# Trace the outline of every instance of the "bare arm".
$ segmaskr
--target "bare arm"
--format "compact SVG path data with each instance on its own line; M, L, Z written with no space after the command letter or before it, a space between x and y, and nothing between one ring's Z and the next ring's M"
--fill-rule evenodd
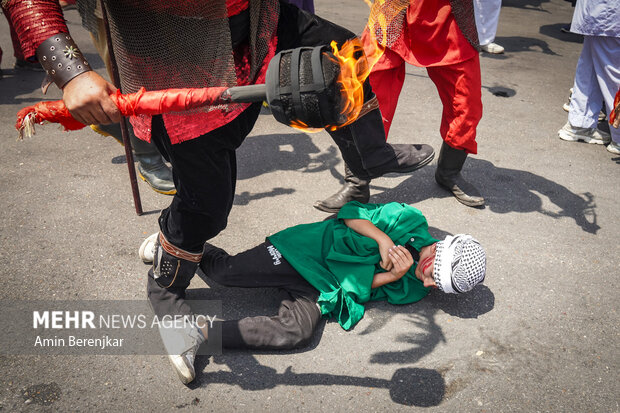
M386 270L391 270L393 264L389 257L389 250L395 246L391 238L369 221L364 219L344 219L344 224L359 234L375 240L379 247L381 258L380 266Z

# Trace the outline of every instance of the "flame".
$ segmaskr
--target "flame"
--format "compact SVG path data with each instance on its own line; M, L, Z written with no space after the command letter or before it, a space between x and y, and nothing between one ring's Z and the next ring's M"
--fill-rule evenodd
M332 52L340 67L340 74L337 81L341 89L342 109L340 114L343 121L336 125L329 125L324 128L333 131L348 125L355 121L358 117L364 104L364 95L363 86L373 67L379 61L385 50L385 44L391 24L397 21L397 16L403 12L408 5L409 0L376 0L372 2L368 0L364 0L371 10L364 36L364 41L358 37L348 40L339 48L335 41L331 41ZM310 128L301 121L297 120L291 122L290 126L309 132L314 132L322 130Z
M334 41L331 42L332 51L341 69L338 81L341 91L342 106L341 118L346 120L338 125L329 125L326 129L332 131L350 124L356 120L362 109L364 102L364 83L370 74L373 66L380 58L383 54L385 49L374 40L364 45L360 38L355 38L345 42L340 49Z
M331 42L333 57L329 57L333 60L340 66L340 73L337 80L341 95L340 116L341 121L336 125L327 125L325 129L333 131L348 125L356 120L362 108L364 101L364 93L363 89L364 83L370 73L371 68L367 57L364 52L362 41L357 37L347 41L339 48L335 41ZM324 130L310 127L301 120L298 119L290 121L289 126L311 133Z
M324 129L318 128L313 128L304 123L303 121L299 120L291 120L289 124L290 127L301 130L305 132L314 133L322 131Z

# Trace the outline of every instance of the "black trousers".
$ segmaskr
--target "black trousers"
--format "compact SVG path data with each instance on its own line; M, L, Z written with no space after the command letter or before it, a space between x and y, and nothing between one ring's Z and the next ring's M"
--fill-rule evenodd
M265 242L240 254L232 256L221 249L207 243L200 267L209 278L224 286L254 288L270 287L279 288L280 303L277 315L249 317L238 320L222 321L222 344L224 348L275 349L290 349L304 346L310 341L321 316L317 303L318 291L307 282L279 253L269 242ZM184 293L178 290L162 288L149 276L147 289L155 313L160 316L167 314L190 315L191 311L189 307L183 300Z
M160 230L171 244L188 252L201 253L206 242L225 228L234 197L236 182L236 150L251 131L260 112L260 104L253 104L233 121L200 137L176 145L171 144L161 116L154 117L152 123L152 139L164 157L172 163L174 180L177 191L170 206L162 211L159 220ZM257 317L224 323L224 347L272 348L290 348L302 345L308 340L320 316L314 300L309 297L307 282L284 261L276 268L270 268L266 265L257 274L255 261L261 257L260 247L231 258L224 253L210 264L204 263L206 273L224 285L251 287L279 287L284 289L278 317ZM386 143L381 114L377 109L348 126L330 134L339 147L345 161L354 173L377 167L395 158L394 150ZM340 43L355 36L352 32L281 1L281 11L278 30L279 49L329 44L333 39ZM185 272L174 275L176 282L168 288L161 287L154 279L151 271L147 283L148 297L157 316L191 314L191 310L184 300L185 290L194 274L195 266L184 264ZM367 82L364 97L371 98L372 92ZM234 263L234 271L221 262Z
M162 212L159 221L161 231L172 244L187 251L196 253L201 251L205 241L215 236L226 227L228 217L233 201L237 173L235 151L251 131L260 112L260 104L253 104L232 122L202 136L182 143L172 145L160 116L153 117L152 138L162 155L172 164L175 184L177 191L170 206ZM394 151L385 141L385 135L380 112L376 110L350 125L330 134L338 145L349 167L356 173L379 166L394 158ZM314 46L328 44L332 39L340 43L356 36L352 32L282 1L278 31L278 49L283 50L303 46ZM364 92L367 97L373 96L368 81Z

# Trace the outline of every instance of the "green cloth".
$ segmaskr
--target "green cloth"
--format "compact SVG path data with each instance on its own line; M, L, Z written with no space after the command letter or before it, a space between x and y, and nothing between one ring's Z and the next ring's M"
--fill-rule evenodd
M392 304L405 304L418 301L429 292L416 277L414 273L417 261L400 280L371 290L372 281L375 273L385 272L379 265L381 258L377 243L372 239L359 234L345 225L342 219L367 219L389 236L396 245L410 244L419 251L422 247L438 242L428 232L428 225L425 218L419 210L406 204L397 203L379 204L362 204L358 202L350 202L340 209L337 219L290 227L267 238L281 253L288 262L312 285L320 292L318 303L324 316L334 317L345 330L352 328L364 315L364 303L371 300L386 300Z

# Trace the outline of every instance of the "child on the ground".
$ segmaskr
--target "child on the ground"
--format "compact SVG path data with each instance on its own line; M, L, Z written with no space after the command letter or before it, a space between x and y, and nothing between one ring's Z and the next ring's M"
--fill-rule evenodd
M207 276L222 285L236 287L279 287L283 293L278 315L245 318L222 322L222 343L224 348L291 349L308 344L322 315L335 318L344 329L351 329L363 316L365 301L386 300L392 304L406 304L421 300L433 286L447 293L464 293L484 280L486 268L485 252L479 243L469 235L448 236L441 242L429 235L427 221L419 210L406 204L394 203L379 205L350 202L340 210L337 219L294 226L272 235L262 244L233 256L212 245L206 244L200 267ZM179 307L166 286L172 281L148 278L149 298L156 314L176 314L191 310ZM182 381L186 383L194 379L193 358L198 347L206 337L198 333L184 353L170 357ZM146 239L139 252L144 261L150 260L157 234Z

